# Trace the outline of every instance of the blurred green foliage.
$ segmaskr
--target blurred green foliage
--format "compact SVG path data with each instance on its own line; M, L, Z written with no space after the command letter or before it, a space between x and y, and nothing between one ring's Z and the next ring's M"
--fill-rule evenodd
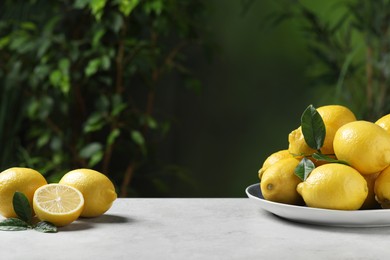
M179 182L187 182L188 177L180 167L166 165L155 156L155 149L169 131L172 121L170 116L154 109L157 88L163 87L161 82L170 75L180 75L180 85L199 91L200 84L186 64L185 48L202 44L196 30L205 8L201 1L149 0L63 0L59 1L39 0L13 1L5 0L0 3L0 144L2 151L0 155L0 169L12 166L25 166L39 170L51 181L58 181L66 171L81 167L93 168L107 174L116 184L121 196L154 196L169 195L169 184L173 179ZM131 184L136 175L140 180L137 186Z
M380 117L390 112L389 70L390 44L389 38L390 28L390 1L386 0L371 1L357 0L349 0L335 1L325 15L316 5L307 1L282 1L278 1L280 5L278 10L270 16L273 25L293 19L299 21L302 34L305 38L305 44L312 56L311 63L308 67L308 74L311 79L311 86L320 88L319 92L324 97L322 102L327 103L331 102L344 104L352 108L360 118L376 121Z

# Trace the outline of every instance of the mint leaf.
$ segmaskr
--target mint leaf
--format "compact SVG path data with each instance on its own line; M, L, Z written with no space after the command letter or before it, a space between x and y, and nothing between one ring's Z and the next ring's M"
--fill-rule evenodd
M36 226L35 225L34 230L45 233L56 233L57 231L57 227L53 224L49 222L45 221L40 221L42 222L38 222Z
M331 163L338 163L342 164L349 165L347 162L340 160L334 159L326 155L317 153L313 153L312 156L315 159L319 161L323 161Z
M9 219L2 220L0 223L0 230L3 231L16 231L27 230L29 227L28 223L20 219L16 218L7 218Z
M301 127L304 138L309 147L318 151L323 145L326 133L325 126L321 116L318 112L313 105L309 105L303 113L301 117Z
M314 163L310 160L305 157L304 157L295 169L295 175L299 177L302 181L305 181L308 177L312 171L315 167Z
M29 223L31 221L32 217L32 211L31 206L26 196L22 192L18 192L18 191L14 193L13 200L13 207L15 212L20 219L24 221Z

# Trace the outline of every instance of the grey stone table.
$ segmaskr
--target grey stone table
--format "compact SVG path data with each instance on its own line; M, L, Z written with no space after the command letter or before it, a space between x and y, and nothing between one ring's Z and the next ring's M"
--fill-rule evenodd
M342 228L318 226L294 223L275 216L259 208L252 200L245 198L237 199L118 199L107 213L95 219L81 219L68 226L59 229L59 233L45 234L33 230L8 232L0 231L0 259L387 259L390 254L390 227L374 228Z

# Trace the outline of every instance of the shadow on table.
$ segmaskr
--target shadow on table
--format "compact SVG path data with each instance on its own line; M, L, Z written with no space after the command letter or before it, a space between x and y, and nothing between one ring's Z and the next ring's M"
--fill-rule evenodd
M59 228L60 231L79 231L91 229L96 225L94 224L99 224L103 223L110 224L110 223L115 224L128 223L135 222L135 220L126 217L115 215L105 214L101 215L101 216L93 218L80 218L76 221L64 227Z
M135 220L127 217L116 215L106 214L101 215L101 216L93 218L80 218L79 220L80 222L93 223L116 223L114 224L127 223L134 222Z

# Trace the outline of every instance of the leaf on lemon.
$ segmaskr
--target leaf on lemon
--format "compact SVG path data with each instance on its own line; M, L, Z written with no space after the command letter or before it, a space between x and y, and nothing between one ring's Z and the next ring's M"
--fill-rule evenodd
M321 116L318 112L313 105L309 105L302 114L301 119L301 127L304 138L309 147L316 150L320 150L323 145L326 133L325 126Z
M312 157L318 161L324 161L330 163L338 163L342 164L349 165L347 162L340 160L334 159L326 155L317 153L313 153L312 156Z
M0 222L0 230L3 231L16 231L27 230L29 227L28 223L20 219L16 218L7 218L9 219L5 219Z
M40 221L42 222L38 222L36 226L35 225L34 230L45 233L56 233L57 231L57 227L53 224L49 222L45 221Z
M310 160L305 157L304 157L295 169L295 175L299 177L302 181L305 181L308 177L312 171L315 167L314 163Z
M18 191L14 193L13 200L13 207L15 212L20 219L28 223L31 221L32 217L32 209L28 199L24 193Z

